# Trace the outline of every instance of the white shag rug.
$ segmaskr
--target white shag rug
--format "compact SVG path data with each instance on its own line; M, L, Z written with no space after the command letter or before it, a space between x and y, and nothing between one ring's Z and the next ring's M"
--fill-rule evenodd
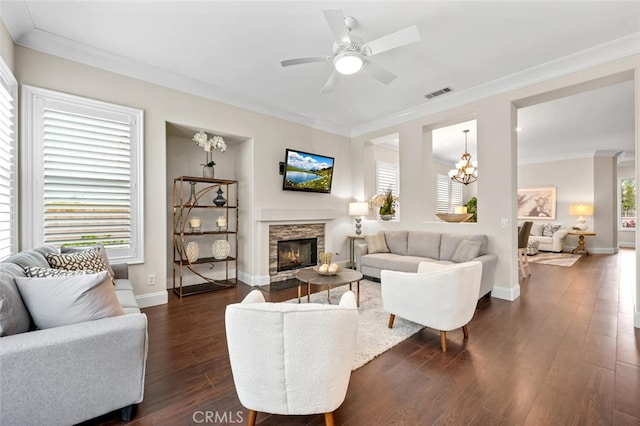
M359 324L357 338L357 348L352 370L356 370L384 352L421 330L423 326L398 317L395 318L393 328L388 328L389 314L383 310L382 304L380 283L362 280L360 286ZM338 304L343 293L349 289L348 284L331 289L330 294L332 304ZM311 303L328 303L327 290L311 294ZM297 303L297 298L286 301L290 303ZM303 295L301 303L306 303L306 296ZM352 291L356 294L356 287L354 283Z
M535 263L558 266L568 267L572 266L575 262L581 258L581 254L561 253L539 253L533 256L528 256L528 261L531 263Z

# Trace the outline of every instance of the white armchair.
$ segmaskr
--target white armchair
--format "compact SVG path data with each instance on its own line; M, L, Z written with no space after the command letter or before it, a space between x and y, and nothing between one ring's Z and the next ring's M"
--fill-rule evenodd
M381 281L383 308L390 313L389 325L391 329L396 315L411 321L440 331L442 352L447 351L446 332L462 327L465 339L469 337L467 325L473 317L478 300L482 271L482 264L476 260L462 263L443 265L430 262L420 262L417 273L400 272L387 270L381 271Z
M255 289L240 303L228 305L226 309L226 334L234 382L240 402L249 410L248 425L255 424L257 412L285 415L303 415L324 413L326 425L333 425L333 411L341 405L345 398L356 348L358 314L355 298L351 291L346 292L342 297L339 305L276 303L265 303L261 293Z

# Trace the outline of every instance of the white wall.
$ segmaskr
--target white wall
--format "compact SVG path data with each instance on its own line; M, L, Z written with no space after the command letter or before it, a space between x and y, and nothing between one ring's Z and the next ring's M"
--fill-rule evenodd
M347 206L351 193L351 162L348 139L343 137L162 87L21 47L15 47L15 74L20 83L31 85L143 109L145 114L144 181L144 222L145 260L143 264L130 266L130 275L138 296L153 303L166 296L167 249L168 191L166 122L177 123L191 128L210 129L248 141L238 149L235 175L242 183L240 187L240 248L239 277L251 283L257 277L268 274L268 248L264 239L266 225L256 221L257 209L279 209L292 206L307 211L332 209L340 213L328 220L327 231L331 236L326 243L328 249L340 252L342 258L346 259L346 234L350 232L351 222L347 215ZM332 194L312 194L282 191L282 177L278 172L278 162L283 161L286 147L336 157ZM199 170L200 157L196 153L181 170L172 169L171 174ZM146 286L147 274L156 274L156 285ZM223 162L218 170L221 175L230 174Z
M13 73L14 67L14 44L12 39L6 28L5 24L0 19L0 55L9 68Z

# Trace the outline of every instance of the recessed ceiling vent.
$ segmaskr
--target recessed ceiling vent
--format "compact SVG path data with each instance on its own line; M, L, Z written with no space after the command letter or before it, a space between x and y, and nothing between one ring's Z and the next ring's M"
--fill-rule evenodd
M447 87L443 88L427 94L425 96L426 99L432 99L438 96L440 96L453 91L454 90L450 87Z

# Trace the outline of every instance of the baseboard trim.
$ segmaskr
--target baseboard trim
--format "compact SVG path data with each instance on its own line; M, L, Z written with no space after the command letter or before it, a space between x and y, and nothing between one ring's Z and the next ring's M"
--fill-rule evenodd
M166 304L168 303L168 291L158 292L145 294L136 296L136 300L140 308L144 308L149 307Z
M635 248L635 242L619 242L618 245L621 248Z
M494 286L492 293L492 297L504 300L513 301L520 297L520 287L518 283L514 287L510 287Z

